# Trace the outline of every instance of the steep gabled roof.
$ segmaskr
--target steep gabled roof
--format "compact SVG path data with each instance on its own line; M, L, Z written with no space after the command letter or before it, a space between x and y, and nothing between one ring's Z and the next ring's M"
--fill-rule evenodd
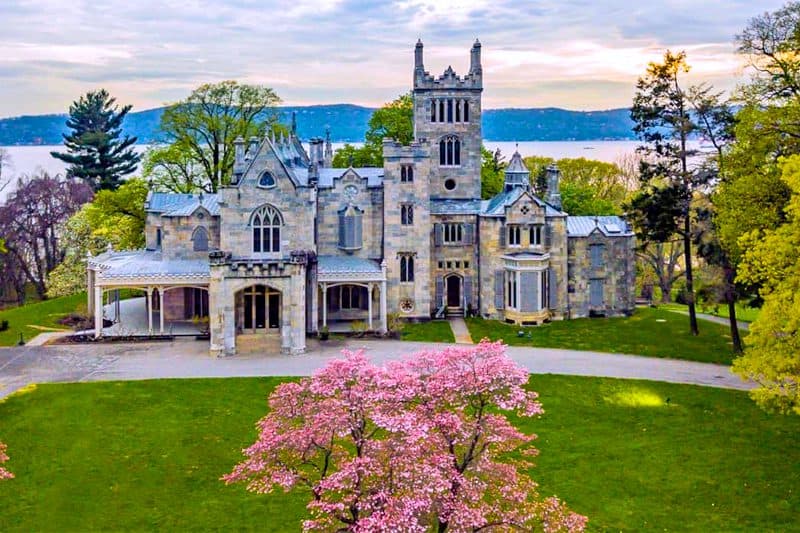
M567 216L567 232L569 237L586 237L595 231L598 231L607 237L628 237L634 235L633 231L629 228L626 222L620 216Z
M191 216L198 208L202 207L212 216L218 216L220 212L217 194L187 194L155 192L149 192L145 204L145 212L161 214L163 216Z

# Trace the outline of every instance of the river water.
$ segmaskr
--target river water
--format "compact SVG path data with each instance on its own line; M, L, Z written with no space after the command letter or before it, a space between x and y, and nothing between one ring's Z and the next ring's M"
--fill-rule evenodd
M555 158L573 158L582 157L614 163L626 155L633 153L638 145L637 141L564 141L542 142L535 141L518 143L506 142L484 141L485 146L494 152L498 147L508 160L517 147L523 156L537 155ZM53 175L63 173L65 166L61 161L51 157L50 152L63 150L63 146L0 146L10 157L10 162L2 168L2 182L11 181L0 193L0 202L4 201L13 188L16 177L33 173L41 169ZM142 152L148 147L138 144L136 150ZM333 143L334 150L341 147L344 143Z

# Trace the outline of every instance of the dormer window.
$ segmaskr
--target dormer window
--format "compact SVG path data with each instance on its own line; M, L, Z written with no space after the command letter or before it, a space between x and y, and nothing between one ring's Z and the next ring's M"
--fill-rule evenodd
M271 188L276 185L276 181L273 175L270 172L266 171L259 177L258 183L258 187L265 188Z

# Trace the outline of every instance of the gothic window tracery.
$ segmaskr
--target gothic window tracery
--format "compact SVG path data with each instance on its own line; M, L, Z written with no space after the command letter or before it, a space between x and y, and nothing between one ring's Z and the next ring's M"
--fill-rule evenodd
M270 205L265 205L255 211L251 217L251 225L253 233L253 252L258 253L275 253L280 252L280 239L281 227L283 224L282 217L279 211Z

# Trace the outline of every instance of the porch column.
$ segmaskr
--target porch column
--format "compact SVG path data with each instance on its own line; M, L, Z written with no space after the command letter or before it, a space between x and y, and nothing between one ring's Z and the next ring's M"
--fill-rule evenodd
M89 316L93 316L95 308L94 305L94 295L95 283L93 274L95 273L87 267L87 294L88 300L87 305L88 309L87 309ZM91 253L87 251L88 257L91 257Z
M387 288L387 284L385 280L381 281L380 294L380 309L381 329L381 333L387 333L387 293L386 295Z
M98 338L102 336L103 317L102 294L102 287L94 285L94 292L93 296L94 300L93 306L94 310L94 320L95 338Z
M153 291L152 287L146 287L146 304L148 320L148 333L151 334L153 333L153 327L152 304L152 291Z
M323 328L327 326L327 283L321 283L320 286L322 290L323 294L322 303L322 322L323 322L322 326Z
M370 331L373 330L373 318L372 303L374 284L369 282L368 287L368 328Z
M121 306L120 293L119 289L116 289L114 293L115 297L115 316L116 322L121 322Z
M164 302L164 292L163 287L160 287L159 290L160 315L160 334L163 335L164 333L164 323L165 319L164 317L165 313Z

